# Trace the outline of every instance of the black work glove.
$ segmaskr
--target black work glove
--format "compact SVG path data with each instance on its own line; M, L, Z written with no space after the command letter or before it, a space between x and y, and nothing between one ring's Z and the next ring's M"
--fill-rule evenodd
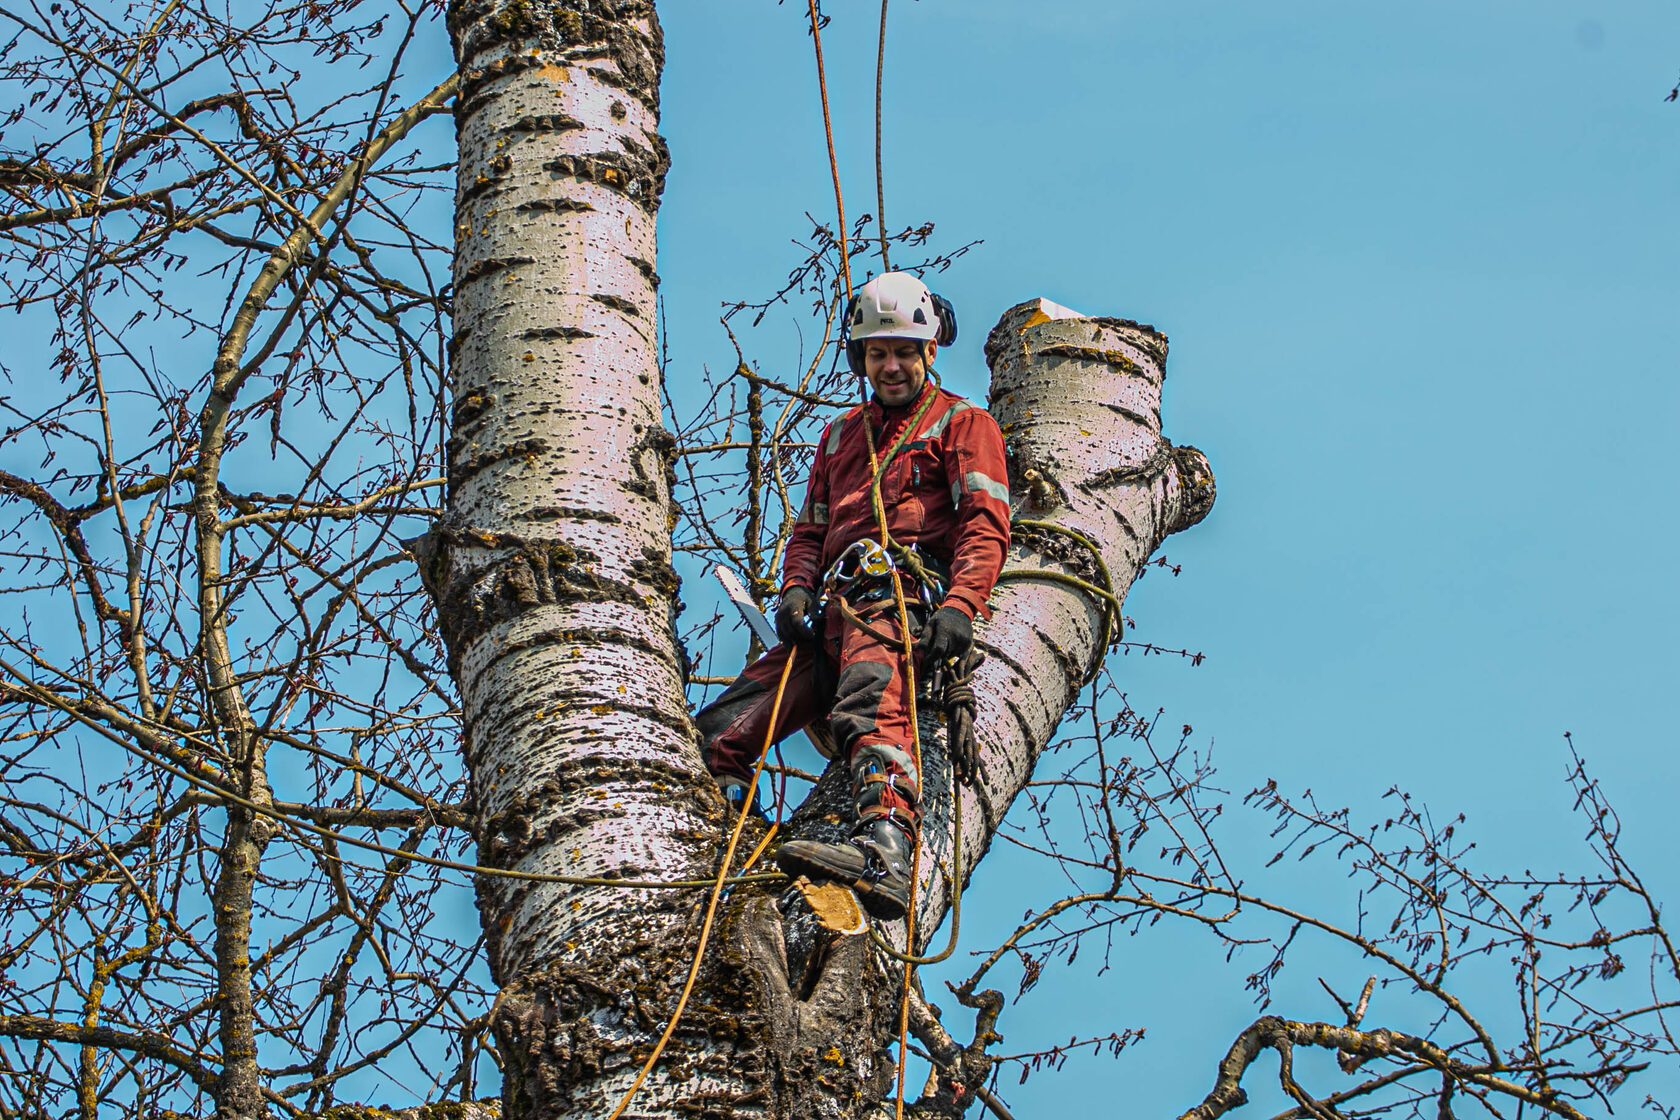
M807 614L816 605L816 595L810 590L798 585L787 588L783 593L775 617L775 629L778 637L784 644L791 645L812 641L815 635Z
M925 658L932 661L941 662L961 656L969 650L973 642L972 620L956 607L943 606L932 615L922 633L919 642L923 649Z

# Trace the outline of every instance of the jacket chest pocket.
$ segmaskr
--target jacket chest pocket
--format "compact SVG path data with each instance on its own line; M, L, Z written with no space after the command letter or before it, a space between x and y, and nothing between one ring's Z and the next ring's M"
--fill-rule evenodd
M916 441L902 450L883 480L883 501L889 504L913 497L924 503L948 488L942 463L932 449L921 441Z

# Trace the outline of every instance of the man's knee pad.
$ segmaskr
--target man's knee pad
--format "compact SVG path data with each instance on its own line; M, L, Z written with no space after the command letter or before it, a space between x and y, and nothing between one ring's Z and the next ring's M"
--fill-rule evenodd
M736 680L719 696L700 711L694 718L704 746L742 715L767 689L762 683L742 677Z
M881 701L894 675L892 667L878 662L855 661L845 667L840 674L836 688L836 698L830 714L830 724L841 744L847 745L876 730Z

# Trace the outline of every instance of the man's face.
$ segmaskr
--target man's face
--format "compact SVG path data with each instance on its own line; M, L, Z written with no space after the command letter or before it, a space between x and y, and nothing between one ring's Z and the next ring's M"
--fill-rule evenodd
M925 381L927 364L932 360L937 349L936 344L913 339L887 338L871 338L864 343L865 376L884 407L902 407L917 398Z

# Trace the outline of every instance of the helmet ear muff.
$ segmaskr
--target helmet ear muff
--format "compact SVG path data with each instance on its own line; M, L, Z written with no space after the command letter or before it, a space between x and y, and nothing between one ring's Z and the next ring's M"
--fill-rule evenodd
M854 374L860 377L866 376L866 369L864 359L864 352L865 344L861 341L847 341L844 346L849 366Z
M864 376L863 353L863 343L853 341L850 336L852 328L859 314L859 293L853 292L848 298L844 308L841 325L841 344L845 349L849 366L854 374Z
M951 302L938 294L929 292L934 307L938 324L938 332L934 341L943 346L949 346L956 340L958 331L955 310Z

